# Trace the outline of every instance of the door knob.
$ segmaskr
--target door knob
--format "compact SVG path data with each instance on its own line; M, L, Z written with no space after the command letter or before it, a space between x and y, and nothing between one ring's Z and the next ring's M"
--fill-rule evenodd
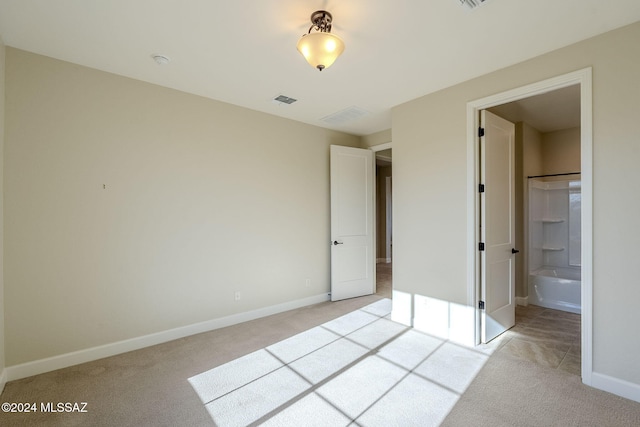
M520 252L520 251L514 248L512 248L511 252L512 254L516 254Z
M343 242L339 242L336 240L334 240L333 243L333 245L338 245L343 244Z

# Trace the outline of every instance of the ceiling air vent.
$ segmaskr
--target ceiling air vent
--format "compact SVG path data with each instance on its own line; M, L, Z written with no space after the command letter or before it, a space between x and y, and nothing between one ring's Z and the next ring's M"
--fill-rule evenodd
M369 112L361 108L354 106L348 108L329 115L322 118L320 120L326 123L336 125L344 123L350 121L355 120L370 114Z
M487 0L458 0L461 5L469 9L474 9L484 3Z
M282 95L279 95L272 100L276 103L281 103L290 105L291 104L297 101L297 99L296 99Z

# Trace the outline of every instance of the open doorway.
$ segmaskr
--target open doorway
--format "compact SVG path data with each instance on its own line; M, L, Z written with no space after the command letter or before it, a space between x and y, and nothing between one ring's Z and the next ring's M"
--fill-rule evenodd
M376 262L376 294L383 297L388 298L392 298L392 270L393 246L392 241L393 237L392 228L392 150L389 144L385 144L375 152L376 212L376 236L375 240Z
M492 107L488 111L515 124L515 172L514 176L515 210L515 246L520 251L515 257L515 325L511 331L514 338L506 343L502 352L523 357L537 364L580 376L581 270L581 220L580 87L578 84Z
M592 309L592 217L592 134L591 95L591 69L586 69L468 103L468 167L475 172L469 178L469 206L475 207L469 211L468 221L469 261L471 270L476 272L474 276L469 278L469 292L470 302L478 307L476 311L476 342L478 342L482 326L480 319L485 302L479 304L481 292L480 283L480 256L478 252L479 222L479 198L477 191L479 185L477 136L479 111L491 109L506 117L514 112L526 113L526 99L546 94L553 97L553 92L560 90L577 90L579 94L579 136L582 210L580 214L581 230L581 271L582 275L581 294L580 344L581 350L581 376L584 383L590 386L592 365L592 331L591 327ZM526 302L529 293L527 276L528 272L524 263L519 270L520 284L520 303ZM519 184L523 190L527 177L522 176ZM522 118L514 117L507 117L516 122L523 122ZM507 105L514 101L520 101L524 103ZM524 225L523 214L519 218ZM532 121L531 114L526 120ZM521 205L525 198L521 195ZM522 289L526 287L526 295ZM514 111L508 112L509 107ZM526 244L521 240L520 245Z
M564 277L558 272L566 272L565 276L580 277L581 258L580 249L581 234L580 225L581 154L580 149L580 85L572 85L567 87L492 107L487 110L516 124L515 151L515 244L521 253L516 257L516 302L522 306L533 304L576 313L580 312L580 289L568 289L560 294L551 289L545 289L544 283L536 284L534 279L545 271L553 272L554 277Z

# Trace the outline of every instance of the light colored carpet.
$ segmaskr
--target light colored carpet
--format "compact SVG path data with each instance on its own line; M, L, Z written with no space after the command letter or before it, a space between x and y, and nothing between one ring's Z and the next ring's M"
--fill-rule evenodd
M346 425L387 426L395 424L406 426L438 426L488 358L487 354L428 336L387 319L391 309L391 300L383 299L367 306L229 363L212 369L189 379L217 426L224 427L267 424L285 426L308 425ZM307 412L307 421L299 425L301 414ZM308 416L316 413L315 406L323 413L322 417Z
M394 323L385 318L389 303L377 295L334 303L324 303L125 354L9 383L0 398L4 402L88 402L88 413L10 414L0 412L0 426L40 425L147 426L267 425L272 426L392 426L431 425L462 426L483 425L508 426L640 426L640 404L582 385L578 376L558 369L540 365L509 352L500 351L505 342L473 349L464 348Z
M458 402L443 424L445 426L461 426L480 425L503 426L640 426L640 403L635 402L583 385L579 377L559 370L550 369L525 360L513 358L496 353L490 359Z

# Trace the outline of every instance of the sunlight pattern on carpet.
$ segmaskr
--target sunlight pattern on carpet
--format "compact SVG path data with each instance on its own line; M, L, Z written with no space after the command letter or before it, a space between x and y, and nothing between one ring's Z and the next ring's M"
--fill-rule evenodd
M390 320L391 300L384 299L260 350L190 378L190 382L216 424L221 427L255 425L278 426L346 426L352 424L363 426L436 426L440 424L487 360L487 354L431 336Z

